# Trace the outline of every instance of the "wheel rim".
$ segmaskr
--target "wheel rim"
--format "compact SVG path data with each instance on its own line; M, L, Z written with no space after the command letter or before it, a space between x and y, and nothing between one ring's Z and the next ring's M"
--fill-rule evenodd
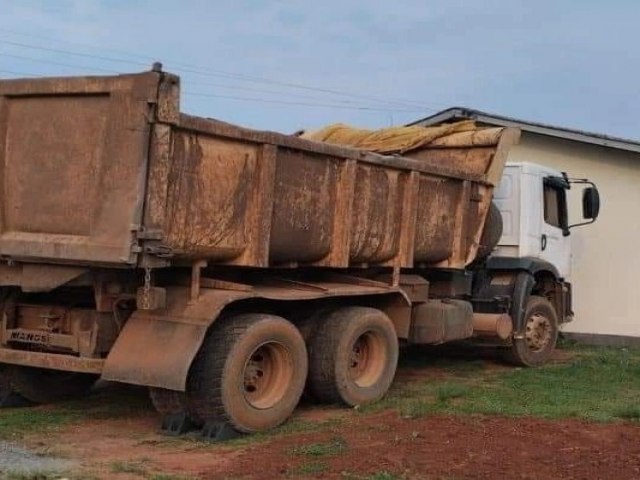
M543 350L551 341L552 332L551 321L543 315L539 313L535 313L528 318L526 326L526 334L525 336L527 345L529 349L535 352Z
M293 366L289 352L282 344L275 342L266 342L257 347L249 357L245 365L244 372L243 394L246 401L255 408L260 409L271 408L283 398L291 382L293 375Z
M378 381L384 370L386 359L386 351L383 338L380 333L372 331L368 331L359 336L352 346L349 361L349 372L351 380L355 382L359 387L368 387L374 384Z

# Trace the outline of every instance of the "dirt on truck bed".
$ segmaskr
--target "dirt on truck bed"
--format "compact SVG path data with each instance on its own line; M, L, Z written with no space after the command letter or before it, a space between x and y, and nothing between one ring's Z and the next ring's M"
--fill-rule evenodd
M240 438L221 445L200 441L195 433L179 438L158 434L158 420L143 389L114 385L101 389L86 399L53 407L0 411L3 439L47 459L63 460L63 468L40 475L9 478L152 480L307 478L383 480L406 479L592 479L597 478L640 479L640 410L636 404L640 385L640 352L608 351L585 352L559 351L554 362L543 369L510 369L491 357L455 355L441 359L441 349L436 354L405 358L392 393L376 407L349 409L305 403L289 423L270 433ZM514 390L514 381L520 386L520 396L509 398L502 389ZM85 406L83 415L77 413L79 404ZM532 414L556 417L548 419L536 418ZM565 415L589 419L566 419Z

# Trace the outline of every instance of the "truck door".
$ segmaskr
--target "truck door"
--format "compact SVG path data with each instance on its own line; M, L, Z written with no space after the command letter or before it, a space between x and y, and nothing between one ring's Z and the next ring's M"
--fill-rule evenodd
M568 185L561 177L542 177L543 216L541 220L540 253L541 258L556 266L561 276L565 277L570 274L570 242L568 234L568 218L566 198L566 189Z

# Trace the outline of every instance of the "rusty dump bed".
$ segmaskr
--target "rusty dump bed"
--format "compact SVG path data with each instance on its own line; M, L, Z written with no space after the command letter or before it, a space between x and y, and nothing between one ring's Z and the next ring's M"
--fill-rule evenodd
M213 264L260 267L287 266L357 267L362 266L412 267L421 266L465 267L474 257L493 188L499 182L508 149L518 138L518 130L498 129L471 142L438 142L402 157L379 155L275 133L249 130L218 121L184 115L179 112L179 78L167 73L151 72L120 76L0 80L0 202L0 256L18 261L113 267L183 264L204 259Z

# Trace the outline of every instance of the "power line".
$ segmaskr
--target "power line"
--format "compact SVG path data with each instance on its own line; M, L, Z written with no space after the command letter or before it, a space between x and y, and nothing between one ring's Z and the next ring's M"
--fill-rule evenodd
M17 71L0 69L0 73L11 74L9 75L25 76L29 76L36 77L40 75L36 74Z
M126 63L138 66L142 66L149 67L148 63L137 62L123 59L117 59L93 54L89 54L47 47L39 46L4 40L0 40L0 43L2 43L23 48L38 50L43 51L87 58L100 59L98 60L120 63Z
M0 52L0 56L1 56L34 62L37 62L69 68L80 69L87 69L112 74L116 74L120 72L103 68L83 65L64 63L41 58L30 57L2 52ZM319 98L308 95L291 93L287 93L269 90L233 85L229 85L207 82L189 81L188 83L192 85L211 86L219 88L270 94L277 95L283 95L316 100ZM348 100L344 100L339 103L355 103Z
M388 112L392 111L399 112L412 112L416 110L402 109L397 109L381 108L353 105L355 106L336 104L301 102L296 102L281 100L252 97L233 96L223 95L209 94L201 92L182 92L183 95L210 98L263 103L284 105L313 107L343 109L370 111L383 111ZM43 77L34 73L0 69L0 73L5 73L13 75L17 75L35 77ZM11 56L7 55L0 53L0 55ZM56 65L57 62L50 62Z
M411 112L422 111L422 109L412 108L373 107L354 104L354 102L344 101L338 104L317 103L305 102L296 102L284 100L259 98L257 97L246 97L225 95L209 94L202 92L182 92L186 95L215 98L277 104L315 107L347 109L369 111L382 111ZM118 72L97 67L89 67L71 64L44 59L11 54L0 52L0 56L66 67L67 68L86 68L94 70L113 74ZM285 95L284 93L265 90L242 87L227 86L217 85L223 88L233 88L241 90L254 91L276 95ZM312 100L322 100L310 96L298 95L304 98L308 98ZM294 94L285 94L289 96L297 96ZM202 82L194 82L199 83L210 84Z
M0 52L0 56L8 57L23 60L42 63L70 68L79 69L86 69L112 74L118 73L117 71L111 70L101 68L82 65L76 65L59 62L46 59L23 56Z
M405 107L415 107L428 110L435 109L414 101L384 98L375 96L350 93L332 89L309 86L290 82L285 82L259 77L212 69L204 69L179 62L169 62L177 66L184 65L176 70L191 74L227 78L246 82L263 83L290 88L301 89L339 96L356 98L392 105L402 105ZM139 66L148 66L148 63L92 54L71 51L69 50L52 48L33 45L20 42L15 42L4 40L0 40L0 42L19 47L40 50L69 55L98 59L104 61L124 63ZM129 53L124 53L125 55L132 56L139 58L146 58L146 56ZM40 38L44 39L48 37L30 35L36 38ZM19 33L19 35L28 36L27 34ZM66 42L64 43L75 44L72 42Z
M315 100L326 100L328 98L298 93L293 93L278 91L257 88L235 85L231 85L208 82L201 82L188 80L184 83L190 85L209 86L217 88L244 91L248 92L261 93L291 97ZM335 101L341 104L354 105L358 105L354 100L344 100L336 99Z
M233 96L210 94L199 92L181 92L185 95L212 98L217 98L235 100L248 101L266 103L273 103L289 105L331 108L358 110L379 111L389 112L393 111L398 112L410 112L423 111L420 109L404 109L377 107L357 106L353 106L337 104L308 103L302 102L293 102L253 97L249 97Z
M354 102L347 100L338 100L338 104L317 103L303 102L295 102L284 100L224 95L209 94L201 92L182 92L186 95L233 100L237 100L250 101L264 103L275 103L283 105L292 105L329 108L336 108L356 110L382 111L387 112L393 111L398 112L416 112L424 110L415 107L411 108L405 107L401 108L395 107L374 107L359 105ZM113 74L118 72L98 67L90 67L54 61L41 58L28 57L23 55L16 55L8 53L0 52L0 56L24 60L77 69L88 69ZM307 95L293 94L288 94L260 89L255 89L244 87L222 85L203 82L193 82L197 84L210 85L222 88L227 88L246 91L254 91L260 93L267 93L273 95L281 95L294 96L316 100L323 100L318 98Z
M316 87L312 87L294 83L278 81L264 78L239 74L235 74L223 72L211 73L197 69L179 68L178 71L189 73L196 75L211 76L221 76L225 78L234 79L247 82L258 83L262 83L279 86L317 92L345 97L349 97L386 104L416 107L424 109L430 109L418 104L410 104L406 102L381 98L373 96L349 93L331 89Z
M46 36L33 34L34 33L26 33L8 29L6 28L1 28L0 33L6 33L12 35L16 35L29 38L33 38L48 41L52 41L85 48L95 49L107 52L111 52L126 56L142 59L148 62L153 57L150 55L144 55L117 49L109 48L105 48L98 45L85 43L75 42L70 41L58 38L54 38Z

